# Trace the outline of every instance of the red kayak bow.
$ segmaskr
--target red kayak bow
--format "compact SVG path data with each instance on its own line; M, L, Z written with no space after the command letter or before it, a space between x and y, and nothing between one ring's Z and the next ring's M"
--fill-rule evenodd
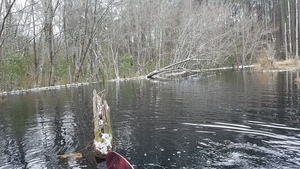
M110 153L107 153L106 157L106 161L107 169L134 169L132 165L121 155L116 152L112 151L108 152Z

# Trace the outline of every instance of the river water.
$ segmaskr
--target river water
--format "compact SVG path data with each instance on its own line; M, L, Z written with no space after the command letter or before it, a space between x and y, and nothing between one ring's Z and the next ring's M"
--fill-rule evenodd
M143 80L119 82L110 82L103 84L94 84L72 88L15 95L2 96L0 103L0 168L105 168L104 163L95 163L92 151L93 130L92 113L92 92L94 88L99 91L105 89L107 93L106 97L112 112L112 122L114 142L114 150L126 157L136 168L179 168L183 169L192 168L300 168L300 89L292 82L297 74L293 72L271 73L259 73L227 71L223 71L213 76L205 77L196 77L188 79L162 82ZM80 159L72 158L61 159L56 156L60 154L66 154L80 152L84 157Z

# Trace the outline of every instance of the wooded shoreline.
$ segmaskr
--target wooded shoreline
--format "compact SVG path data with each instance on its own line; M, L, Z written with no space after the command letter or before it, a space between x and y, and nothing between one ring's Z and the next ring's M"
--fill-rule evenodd
M246 68L250 68L254 70L251 71L266 73L272 73L290 71L298 71L298 73L300 69L300 65L295 65L290 63L283 66L275 66L266 68L262 68L261 65L257 64L251 65L244 65L229 67L224 67L207 69L197 72L198 73L209 72L209 71L230 70L234 70L234 69L238 70ZM29 93L32 92L38 92L52 90L58 90L76 87L85 86L93 83L84 82L86 83L76 83L59 85L42 87L37 88L23 89L19 90L7 91L0 92L0 96L12 95ZM131 80L135 80L150 79L151 81L151 78L147 78L147 75L143 76L142 76L130 78L126 78L112 79L107 82L114 82ZM279 62L275 64L281 65L284 63L280 62ZM176 77L180 79L180 76ZM162 78L156 78L159 80ZM95 83L100 83L98 82L92 82ZM298 80L297 78L296 81Z
M263 58L270 60L277 60L298 59L299 51L299 12L300 6L297 0L254 0L242 1L230 0L226 1L214 0L205 1L201 0L191 0L187 1L177 0L168 1L110 0L106 1L54 0L43 1L37 0L24 1L12 0L0 0L0 62L0 84L2 91L10 91L16 89L49 86L54 86L58 84L75 84L83 82L93 82L106 81L110 79L125 79L147 75L151 76L150 72L160 71L171 65L173 70L199 70L236 65L251 65Z

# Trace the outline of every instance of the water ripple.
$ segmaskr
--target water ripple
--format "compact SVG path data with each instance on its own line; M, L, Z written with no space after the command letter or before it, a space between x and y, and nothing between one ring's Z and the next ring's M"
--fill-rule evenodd
M216 128L220 128L226 130L224 131L237 132L247 134L257 135L258 136L262 136L279 139L284 140L297 140L299 139L293 136L288 136L267 131L258 130L256 129L252 129L251 126L241 125L237 124L225 123L217 122L213 122L213 124L206 124L186 123L182 123L183 125L196 126L201 127ZM300 131L300 129L297 128L285 127L281 125L277 125L265 124L262 122L256 123L258 122L254 123L248 123L250 124L254 124L260 126L273 128L278 129L291 130L296 131Z
M260 145L250 143L216 142L209 140L199 142L197 148L200 149L204 149L210 160L207 161L207 167L231 167L238 168L242 166L247 168L247 166L252 167L254 166L261 167L265 164L272 168L280 166L280 168L287 168L284 166L289 166L288 168L292 166L299 165L299 159L300 151L299 147L300 143L299 133L290 133L299 131L300 129L288 126L284 124L272 123L268 123L257 121L246 121L247 125L218 122L213 122L209 124L187 123L181 123L184 125L195 127L195 132L199 133L199 128L207 129L202 133L215 134L219 134L224 133L219 130L216 131L208 129L211 128L217 128L227 132L242 133L250 137L262 136ZM285 163L278 164L279 161L285 161ZM272 130L265 131L265 127ZM214 131L211 133L208 131Z
M288 127L285 125L281 124L269 123L271 124L259 123L255 125L266 127L271 128L281 129L288 130L300 131L300 129L298 128ZM250 122L249 124L251 124Z

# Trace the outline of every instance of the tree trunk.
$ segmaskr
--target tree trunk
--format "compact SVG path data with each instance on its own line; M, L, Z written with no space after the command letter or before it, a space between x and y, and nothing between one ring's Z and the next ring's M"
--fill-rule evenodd
M295 11L296 19L296 29L295 27L296 31L296 57L295 55L296 60L298 60L299 50L298 52L299 44L298 40L299 32L298 34L299 29L298 31L299 27L298 23L299 25L299 21L298 18L299 20L298 15L299 17L298 10L298 0L296 0L295 4L296 2L296 13Z
M288 37L289 41L289 53L292 54L292 40L291 40L292 38L291 31L292 33L291 28L291 11L290 4L290 0L288 0L288 16L289 26L287 27L289 27L288 31L289 35L289 39ZM288 58L289 60L289 57Z
M6 12L5 10L4 15L2 21L0 19L0 59L2 59L2 57L6 55L7 51L5 44L9 36L11 36L12 22L12 9L16 1L17 0L9 1L5 0L5 3L4 1L1 1L1 5L2 5L5 6ZM11 43L7 42L8 45L6 45L11 47L12 45ZM2 9L2 8L0 5L0 9ZM4 4L2 3L4 2Z
M45 32L45 39L48 49L48 54L50 61L49 60L50 65L49 78L48 85L50 86L54 85L54 52L53 27L54 10L53 7L52 0L47 0L49 1L44 2L44 6L45 24L44 30Z
M296 49L296 12L295 1L291 1L290 5L291 9L291 39L292 43L291 41L292 47L292 53L295 59L296 51L295 53Z
M106 154L110 151L112 150L112 134L110 118L110 109L107 103L107 102L104 98L104 93L102 93L101 98L97 93L95 89L93 92L93 112L94 116L93 120L94 124L94 142L95 154L97 158L101 158L101 159L105 158Z
M284 35L285 39L285 52L286 58L284 59L288 59L288 44L287 40L288 42L287 35L287 25L285 22L285 37Z
M35 82L34 86L37 87L39 82L39 58L37 54L36 37L36 28L35 21L36 23L35 19L34 8L35 1L33 0L31 0L31 5L32 3L31 10L32 19L33 29L32 27L33 31L33 47L34 63L34 78Z

